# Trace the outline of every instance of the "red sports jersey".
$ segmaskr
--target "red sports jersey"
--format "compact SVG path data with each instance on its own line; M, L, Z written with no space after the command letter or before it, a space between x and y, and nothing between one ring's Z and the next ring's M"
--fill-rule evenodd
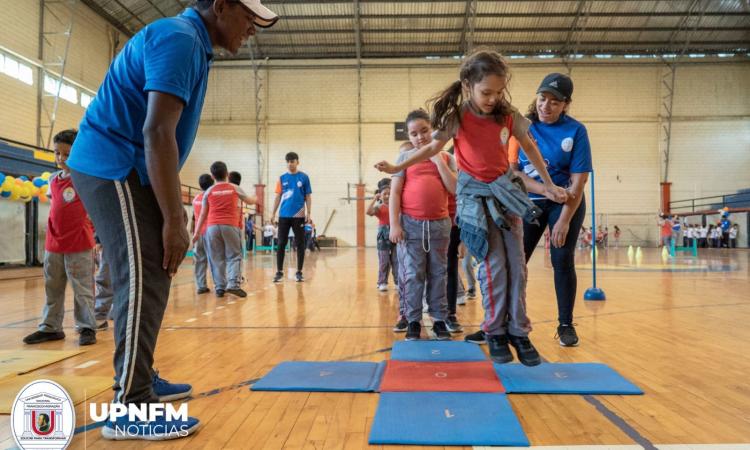
M63 179L61 171L51 178L49 183L50 201L50 209L45 244L45 249L50 252L67 254L81 252L93 249L95 245L93 234L93 226L69 176Z
M379 221L379 225L390 225L389 209L388 205L384 204L380 206L376 215Z
M239 186L226 182L217 182L206 191L203 200L203 207L208 206L208 211L207 226L218 225L227 225L242 228L241 216L238 204L240 196L244 197L245 193Z
M461 124L454 139L456 161L459 169L466 172L476 179L488 183L493 181L508 171L509 166L508 159L508 144L513 128L513 120L510 115L505 118L505 124L499 124L495 120L478 117L466 109L463 114Z
M195 224L197 225L199 220L202 209L202 203L205 192L201 192L195 196L192 203L193 207L194 219ZM200 233L201 236L205 234L206 228L207 230L208 221L206 220L201 228Z
M430 159L408 167L406 170L401 202L402 212L413 218L421 220L435 220L449 217L448 208L448 192L444 185L437 167ZM447 161L450 156L444 153L443 158Z

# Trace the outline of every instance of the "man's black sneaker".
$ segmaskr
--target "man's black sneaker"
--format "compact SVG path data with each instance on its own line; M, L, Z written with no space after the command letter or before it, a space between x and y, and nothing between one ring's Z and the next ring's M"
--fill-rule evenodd
M23 338L23 342L27 344L36 344L48 341L61 340L65 338L65 333L61 331L59 332L47 332L37 331Z
M241 298L247 297L247 294L243 289L239 288L233 288L231 289L227 289L226 292Z
M442 321L435 321L432 329L435 334L437 340L451 340L451 335L446 325L446 322Z
M415 321L408 324L408 328L406 333L405 340L410 341L419 340L421 336L421 326L419 322Z
M405 318L405 317L401 316L398 321L395 325L393 329L394 332L406 332L408 328L408 322Z
M299 272L296 272L296 282L304 282L303 274L301 271L297 271Z
M535 366L541 364L541 357L531 342L528 337L522 337L509 335L510 344L515 348L518 359L523 364L527 366Z
M458 321L455 315L449 315L446 321L445 322L448 330L452 333L459 333L463 331L463 329L461 325Z
M510 350L508 336L506 335L487 335L486 338L489 348L490 358L497 363L507 363L513 361L513 356Z
M96 333L93 329L85 328L81 330L79 337L79 345L83 346L95 344L97 342L96 337Z
M487 342L485 333L481 330L480 330L476 332L465 336L464 339L467 342L478 344L484 344Z
M575 328L573 324L566 325L561 325L557 327L557 333L555 337L557 339L559 339L559 345L566 347L573 347L578 346L579 340Z
M199 295L204 294L207 292L211 292L211 289L210 289L206 287L201 287L203 288L198 288L198 290L194 292Z
M274 275L273 281L274 283L278 283L282 281L283 277L283 272L279 271Z
M217 289L215 293L217 298L218 296L219 298L224 297L225 293L225 290L221 289Z

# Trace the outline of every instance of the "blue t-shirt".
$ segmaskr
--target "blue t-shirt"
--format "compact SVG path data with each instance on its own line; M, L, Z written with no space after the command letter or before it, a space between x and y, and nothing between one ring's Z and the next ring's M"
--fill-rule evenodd
M723 218L720 223L722 231L724 232L728 232L730 227L731 227L731 223L728 219L724 218Z
M294 174L286 173L281 176L277 184L276 193L281 195L281 199L279 217L292 218L305 216L305 198L312 193L309 177L304 172L298 172Z
M540 122L533 122L529 130L534 138L547 165L547 169L554 184L566 188L571 185L571 173L583 173L592 171L591 149L585 126L568 115L563 115L555 124L547 124ZM524 171L528 176L540 182L543 181L521 147L519 151L519 169ZM541 195L529 193L530 199L544 199Z
M204 23L196 10L189 8L181 15L152 22L131 38L113 62L96 96L89 106L80 125L80 129L67 163L72 169L92 176L113 180L124 180L133 169L137 169L142 185L150 184L146 169L144 138L142 131L146 116L149 90L178 96L185 104L176 129L176 139L179 151L178 170L184 164L195 140L207 86L208 74L213 55L211 42Z

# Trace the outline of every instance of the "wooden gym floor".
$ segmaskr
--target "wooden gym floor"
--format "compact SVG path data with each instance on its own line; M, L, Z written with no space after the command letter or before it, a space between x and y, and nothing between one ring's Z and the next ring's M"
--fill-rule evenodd
M528 305L535 327L531 338L545 358L553 362L605 362L645 390L645 396L592 396L514 395L509 398L533 446L618 445L646 447L662 444L744 444L735 448L750 448L750 339L749 250L702 250L699 259L681 258L675 264L663 264L658 249L645 249L641 264L629 263L625 249L601 251L598 281L609 299L603 302L578 301L575 314L582 345L576 348L561 348L555 339L556 309L550 261L540 250L529 263ZM201 418L202 428L190 438L162 443L102 441L98 429L77 433L71 448L284 448L365 448L379 395L373 394L249 392L248 385L284 360L337 360L378 361L388 358L391 344L404 336L392 333L397 307L395 291L376 292L377 255L375 250L338 249L310 255L306 261L304 285L291 280L292 271L283 284L272 285L273 256L259 254L245 261L247 299L195 294L190 260L186 261L175 280L156 355L156 369L169 381L193 383L195 397L189 404L190 414ZM23 349L22 338L38 324L44 296L43 279L32 271L21 278L0 280L0 349ZM38 370L33 374L112 375L112 330L98 333L99 343L77 356ZM77 336L72 328L72 297L69 292L65 322L68 339L33 347L40 349L77 349ZM459 318L469 332L475 331L483 315L479 298L459 307ZM591 285L590 254L579 252L579 297ZM7 415L0 417L0 449L14 447ZM78 428L87 417L81 404L76 409ZM107 391L91 401L108 402L112 395Z

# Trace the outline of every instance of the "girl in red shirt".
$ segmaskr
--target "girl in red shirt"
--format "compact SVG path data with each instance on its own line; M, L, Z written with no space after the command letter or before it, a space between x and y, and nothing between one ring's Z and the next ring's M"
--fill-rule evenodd
M396 173L439 154L449 140L453 139L459 172L457 192L459 226L462 230L462 240L475 257L483 262L478 273L485 311L485 318L480 331L466 337L467 341L479 343L488 342L491 359L503 363L513 360L508 343L514 346L519 359L525 365L538 365L542 360L527 336L532 328L526 312L526 266L523 246L521 218L509 212L513 199L517 200L517 179L509 169L507 145L511 135L516 137L524 148L531 163L537 168L544 185L544 196L561 203L569 198L565 190L553 184L540 153L528 132L530 123L507 101L506 88L510 75L508 66L500 55L493 51L479 50L465 58L461 66L459 78L433 100L431 125L437 130L431 143L423 146L407 159L394 165L382 160L375 167L389 173ZM469 236L476 229L484 239L478 242L476 234ZM499 186L505 186L504 197L500 194Z

